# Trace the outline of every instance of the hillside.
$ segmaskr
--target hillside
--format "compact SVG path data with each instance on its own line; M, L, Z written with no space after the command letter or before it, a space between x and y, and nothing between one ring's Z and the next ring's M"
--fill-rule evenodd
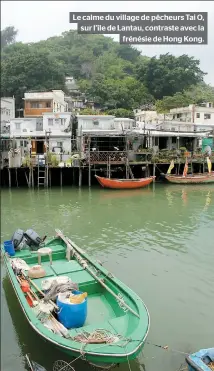
M15 33L12 38L5 30L1 31L1 37L3 41L1 81L1 96L8 96L15 95L18 107L22 105L22 98L25 91L30 90L40 90L61 89L65 91L65 76L73 76L78 82L81 91L85 93L88 99L93 99L105 109L125 108L130 110L149 103L154 103L158 100L162 102L163 97L168 97L164 109L170 99L170 107L177 104L177 93L179 93L179 103L195 99L194 89L198 92L197 99L201 100L200 90L203 90L203 98L211 95L214 101L213 91L203 83L204 72L200 68L200 62L192 57L185 55L178 57L168 54L162 55L158 58L149 58L142 55L136 48L125 45L121 45L110 38L102 35L90 35L78 34L73 30L64 33L60 36L52 37L46 40L35 43L26 44L19 42L15 42L16 31L12 26L10 32ZM186 95L186 90L191 91Z

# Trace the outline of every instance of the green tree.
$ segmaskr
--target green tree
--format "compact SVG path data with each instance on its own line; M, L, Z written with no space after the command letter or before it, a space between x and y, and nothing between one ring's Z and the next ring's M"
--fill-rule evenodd
M16 98L16 102L18 106L22 106L22 100L24 91L30 90L47 91L53 89L65 89L65 78L61 64L48 56L45 52L38 50L30 49L24 53L22 47L19 53L18 49L16 53L10 54L6 58L2 60L1 73L1 96L10 96L14 95Z
M185 107L191 104L200 104L206 102L214 102L214 88L204 83L194 86L190 87L187 91L186 89L183 93L176 93L175 95L171 96L166 96L161 100L157 100L156 103L156 110L160 113L165 113L169 112L170 109L181 107Z
M128 110L123 108L120 108L116 109L108 110L107 113L108 115L112 115L119 118L121 117L122 118L129 118L134 119L135 117L134 112L132 110Z
M192 57L187 56L189 55L183 55L178 57L168 54L160 55L159 58L154 57L150 59L150 61L139 68L138 73L139 78L145 85L148 89L149 93L153 95L157 99L161 99L165 96L171 96L178 92L182 92L189 87L198 83L202 82L205 74L199 67L200 62Z
M14 26L9 26L2 30L1 31L1 48L5 48L4 47L13 43L14 43L18 32L18 30L16 30Z

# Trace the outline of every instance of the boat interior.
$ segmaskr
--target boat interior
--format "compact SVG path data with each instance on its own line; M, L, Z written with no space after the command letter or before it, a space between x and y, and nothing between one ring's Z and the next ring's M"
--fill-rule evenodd
M88 312L86 321L83 327L69 330L70 335L74 336L83 330L89 332L93 331L100 328L110 331L114 335L118 335L129 336L138 326L139 322L139 318L135 316L128 311L124 311L117 302L115 298L104 288L95 279L87 270L83 268L79 262L72 257L70 261L66 259L66 244L61 240L57 238L46 243L44 247L51 247L52 251L52 266L50 263L49 256L42 256L42 266L45 270L46 276L42 278L31 279L33 280L41 291L41 282L47 278L61 276L68 276L73 282L78 284L79 290L88 294ZM38 264L38 256L36 251L26 250L22 250L17 252L16 253L15 258L23 259L28 265L30 268ZM113 282L103 273L99 270L99 279L104 279L104 281L116 294L121 293L123 294L122 289ZM132 297L126 296L125 301L133 310L137 311L137 307ZM147 321L145 321L145 328L142 328L142 333L147 331ZM38 293L36 289L32 287L34 292Z

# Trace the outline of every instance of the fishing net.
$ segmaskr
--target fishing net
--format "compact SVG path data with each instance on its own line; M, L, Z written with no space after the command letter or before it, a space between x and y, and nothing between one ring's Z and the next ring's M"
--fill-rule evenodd
M87 344L97 344L102 343L100 344L114 343L118 341L119 339L119 337L112 334L108 331L103 329L98 329L91 333L84 331L77 335L71 338L75 341L76 341Z
M66 283L59 283L55 280L53 281L52 282L49 290L46 294L44 298L44 302L46 302L50 300L54 301L56 300L59 293L70 292L68 291L78 290L78 285L75 283L71 281L69 281Z
M75 369L70 365L72 364L65 362L67 361L60 360L58 360L54 363L53 367L53 371L75 371Z
M44 367L33 361L31 361L32 366L32 370L35 371L47 371Z

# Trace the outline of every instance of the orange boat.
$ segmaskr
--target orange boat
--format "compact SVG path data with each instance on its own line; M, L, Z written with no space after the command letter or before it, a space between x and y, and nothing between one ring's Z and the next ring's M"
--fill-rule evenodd
M144 187L152 183L155 178L155 176L147 177L148 178L132 179L114 179L102 177L95 175L95 176L102 187L114 189L135 189Z

